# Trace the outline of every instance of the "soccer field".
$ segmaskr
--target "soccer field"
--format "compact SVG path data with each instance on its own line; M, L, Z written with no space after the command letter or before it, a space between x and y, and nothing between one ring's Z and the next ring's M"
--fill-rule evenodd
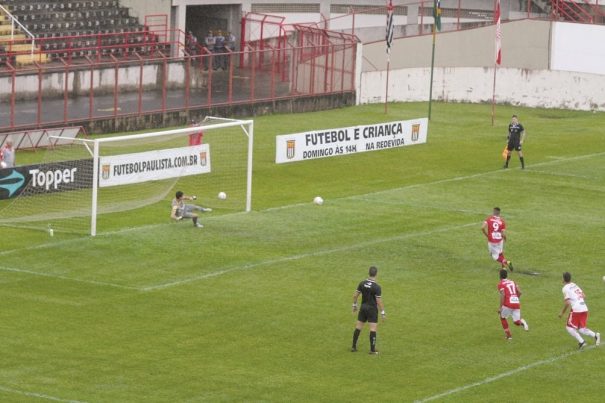
M275 135L427 116L427 103L410 104L376 105L304 114L266 116L255 119L253 212L237 214L220 208L220 201L198 189L188 189L190 178L176 185L201 196L216 211L202 216L203 229L169 222L171 194L161 203L113 216L110 230L94 238L1 227L0 275L1 329L0 402L78 401L83 402L278 402L427 401L486 402L517 401L529 402L602 401L605 347L595 348L591 339L583 352L565 330L565 321L557 316L562 307L561 273L568 270L585 292L590 310L589 327L605 334L605 203L605 114L497 106L496 126L491 126L490 105L434 104L427 144L282 165L274 165ZM490 258L480 224L496 205L508 223L506 253L516 266L510 277L522 287L522 314L529 324L529 333L512 325L513 340L506 342L498 316L498 265ZM351 311L351 296L371 265L377 265L388 319L378 327L378 356L369 356L368 327L361 334L358 353L349 352L355 319ZM505 171L501 155L511 114L517 113L528 134L524 147L526 169L521 171L516 153ZM324 197L323 207L311 203L316 194Z

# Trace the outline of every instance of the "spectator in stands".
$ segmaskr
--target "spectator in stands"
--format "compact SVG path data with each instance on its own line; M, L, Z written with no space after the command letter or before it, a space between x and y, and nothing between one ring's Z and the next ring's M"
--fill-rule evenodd
M215 38L213 32L210 30L206 36L204 42L205 46L208 51L213 52L214 50L215 42ZM205 68L208 69L209 65L208 58L205 58Z
M225 45L229 50L234 51L235 51L236 47L236 37L230 32L228 32L225 38Z
M8 137L4 146L0 150L0 167L5 168L11 168L15 166L15 151L13 147L13 142L11 137Z
M190 31L186 37L186 47L189 54L189 55L194 56L198 54L198 42L197 37L192 33L194 32Z
M193 133L189 135L189 146L193 146L202 144L203 135L203 131L201 129L197 132ZM194 127L198 126L198 122L197 121L192 119L190 122L190 127Z
M223 68L224 70L224 55L221 54L224 53L225 38L222 33L219 29L214 37L214 41L215 40L213 53L215 53L215 58L214 69Z

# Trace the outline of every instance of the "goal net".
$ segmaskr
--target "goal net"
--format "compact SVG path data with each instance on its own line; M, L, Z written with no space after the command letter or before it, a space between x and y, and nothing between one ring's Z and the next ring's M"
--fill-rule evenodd
M97 234L145 225L167 223L170 215L170 202L177 190L199 197L194 203L219 212L251 211L252 152L253 148L253 121L207 117L203 122L186 128L121 136L65 141L45 151L42 163L15 170L16 181L25 181L18 195L0 202L0 225L48 230L52 228L54 234L64 232ZM226 199L217 198L221 191L227 195Z

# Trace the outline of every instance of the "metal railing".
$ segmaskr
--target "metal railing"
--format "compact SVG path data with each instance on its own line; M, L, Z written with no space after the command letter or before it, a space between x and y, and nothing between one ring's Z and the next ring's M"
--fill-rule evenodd
M9 62L0 74L5 85L0 85L0 131L28 128L76 124L125 117L140 117L153 114L180 113L198 109L269 102L304 96L350 93L354 92L356 52L356 43L306 42L283 41L279 43L266 43L263 49L248 47L238 51L227 49L220 51L210 50L198 44L192 48L186 34L178 30L171 30L172 41L156 41L141 50L140 44L94 45L95 54L69 58L73 50L67 46L67 54L52 58L51 62L45 64L39 63L18 68Z
M31 45L31 55L33 59L33 57L36 46L36 37L22 24L4 7L0 4L0 9L11 21L11 44L8 45L11 47L14 41L15 31L15 24L19 26L19 27L22 32L30 37Z

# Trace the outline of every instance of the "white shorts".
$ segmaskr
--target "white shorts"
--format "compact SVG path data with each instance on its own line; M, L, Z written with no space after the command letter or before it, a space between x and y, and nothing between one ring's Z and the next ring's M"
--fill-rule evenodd
M504 306L501 307L501 312L500 314L501 318L507 318L512 316L514 322L521 320L521 316L520 309L514 309Z
M488 242L488 246L489 252L494 260L498 260L498 259L501 253L502 255L503 249L503 242L494 243L490 242Z

